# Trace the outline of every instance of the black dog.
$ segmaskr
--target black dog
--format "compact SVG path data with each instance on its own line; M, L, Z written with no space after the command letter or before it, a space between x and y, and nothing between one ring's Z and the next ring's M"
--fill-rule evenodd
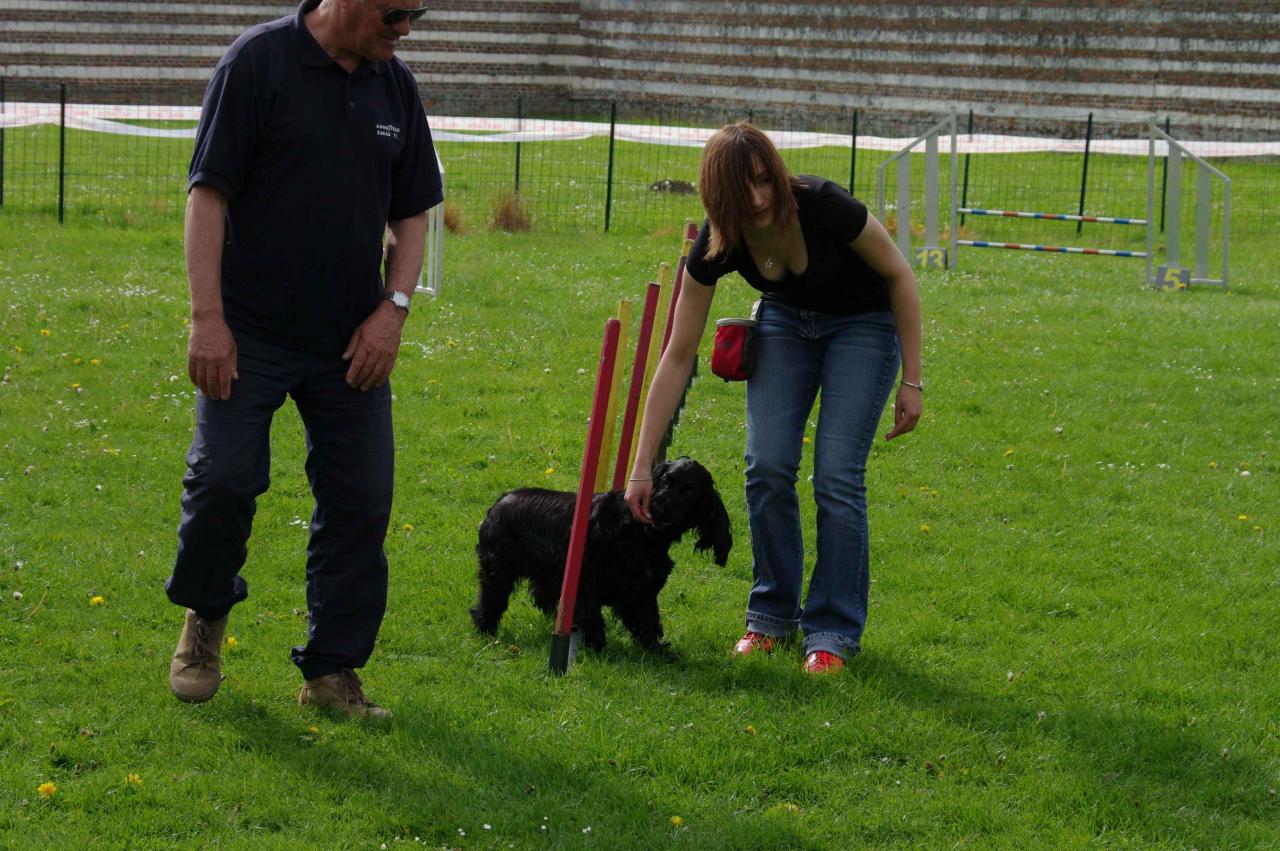
M574 617L588 646L598 651L606 645L602 606L609 605L642 648L669 654L669 645L662 641L663 631L656 599L674 566L667 549L691 529L698 530L697 550L713 550L715 563L725 566L732 543L729 518L709 472L694 460L683 458L655 466L650 507L652 526L635 520L620 491L594 495ZM507 492L489 510L479 529L479 597L471 615L477 630L494 635L517 580L526 579L535 605L546 614L554 615L560 596L576 498L575 493L531 488Z

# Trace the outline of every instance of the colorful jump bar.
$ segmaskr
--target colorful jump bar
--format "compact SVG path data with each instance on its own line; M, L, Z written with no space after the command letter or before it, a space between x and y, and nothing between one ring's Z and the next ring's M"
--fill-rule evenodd
M1148 256L1144 252L1075 247L1066 247L1029 244L1001 243L982 241L957 240L956 244L960 246L1025 250L1045 252L1140 258Z
M1088 216L1069 214L1057 214L1033 212L994 210L975 208L957 208L957 213L974 215L1057 220L1146 226L1147 221L1142 219L1095 216Z

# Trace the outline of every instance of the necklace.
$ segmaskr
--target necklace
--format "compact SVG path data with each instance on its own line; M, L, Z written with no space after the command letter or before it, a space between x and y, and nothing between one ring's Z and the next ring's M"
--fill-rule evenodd
M779 228L775 234L774 241L766 256L766 260L763 268L766 270L771 268L774 264L772 254L776 249L781 235L781 231Z

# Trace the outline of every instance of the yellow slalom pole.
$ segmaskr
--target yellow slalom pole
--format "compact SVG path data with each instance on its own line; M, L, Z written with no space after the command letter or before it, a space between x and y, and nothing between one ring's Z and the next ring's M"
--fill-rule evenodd
M613 373L605 420L603 437L595 482L595 493L608 492L610 485L612 443L614 438L617 406L622 380L623 369L616 369ZM620 325L618 351L623 353L626 349L629 327L632 315L632 302L628 299L621 299L618 305L617 315Z
M643 422L644 411L650 384L659 359L664 323L660 320L666 316L671 290L672 269L670 263L664 261L659 264L657 280L659 288L658 303L650 335L649 346L640 395L640 401L634 425L637 432ZM627 461L627 470L631 469L638 446L638 440L632 440Z

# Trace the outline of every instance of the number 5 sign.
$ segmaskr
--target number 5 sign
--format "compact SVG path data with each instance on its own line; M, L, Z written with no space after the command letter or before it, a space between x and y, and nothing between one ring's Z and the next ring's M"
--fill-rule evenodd
M1158 267L1153 286L1158 289L1168 289L1181 290L1188 289L1190 284L1190 270L1185 267L1165 265Z

